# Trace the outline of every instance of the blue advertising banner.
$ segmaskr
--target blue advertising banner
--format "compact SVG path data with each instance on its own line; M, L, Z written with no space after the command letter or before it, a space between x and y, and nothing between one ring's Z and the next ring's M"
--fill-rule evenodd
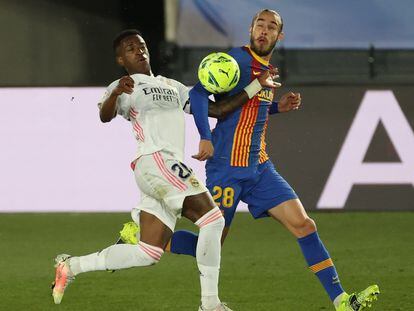
M412 24L414 17L414 1L408 0L363 0L333 1L321 0L234 0L230 1L208 0L180 0L178 11L177 40L178 45L182 47L223 47L239 46L248 43L249 29L252 18L256 12L264 8L274 9L280 13L284 21L285 40L280 44L288 48L368 48L371 44L378 48L403 48L414 49L414 28Z

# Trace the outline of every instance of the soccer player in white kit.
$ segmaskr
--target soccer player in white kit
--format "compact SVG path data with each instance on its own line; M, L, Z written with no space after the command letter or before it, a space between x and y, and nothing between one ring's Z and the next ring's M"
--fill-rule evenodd
M122 244L111 245L103 250L84 256L77 257L64 254L56 256L56 275L52 294L56 305L60 303L67 285L80 273L102 270L114 270L142 266L151 266L159 261L173 232L177 219L183 215L199 227L199 236L196 260L200 272L201 294L201 305L199 310L232 311L218 298L218 285L221 250L220 240L224 224L224 219L219 209L214 203L206 187L197 178L189 167L183 163L184 153L184 110L189 97L187 87L177 81L160 76L154 76L151 71L148 52L145 41L137 30L127 30L120 33L114 40L114 47L117 63L126 69L128 75L110 84L100 104L100 117L103 122L110 122L118 113L131 122L133 134L137 143L137 153L132 163L136 180L142 194L142 200L139 206L140 214L140 240L138 245Z

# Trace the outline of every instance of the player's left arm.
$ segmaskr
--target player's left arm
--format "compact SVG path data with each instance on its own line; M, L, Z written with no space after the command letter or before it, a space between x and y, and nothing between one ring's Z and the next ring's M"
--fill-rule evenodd
M297 93L290 92L283 94L279 101L273 101L269 110L269 114L281 113L286 112L297 110L300 108L301 104L301 97L300 93Z

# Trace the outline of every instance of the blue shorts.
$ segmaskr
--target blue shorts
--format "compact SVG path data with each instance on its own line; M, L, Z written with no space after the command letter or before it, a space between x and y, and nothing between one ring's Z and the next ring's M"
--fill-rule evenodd
M216 203L223 212L225 219L225 226L229 227L232 221L238 204L240 200L246 203L251 214L255 218L269 217L268 210L284 202L298 197L292 188L275 169L272 162L269 160L253 168L231 167L226 166L221 163L210 162L206 165L207 187L212 195Z

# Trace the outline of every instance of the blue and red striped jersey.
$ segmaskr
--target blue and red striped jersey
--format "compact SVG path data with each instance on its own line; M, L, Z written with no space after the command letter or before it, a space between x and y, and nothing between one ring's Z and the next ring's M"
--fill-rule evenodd
M216 159L222 161L227 159L230 166L243 167L254 166L269 159L266 150L266 145L265 138L268 120L269 109L272 104L274 93L273 88L263 88L260 92L240 108L233 112L223 120L218 120L217 124L212 133L212 140L215 150L212 160ZM266 61L252 51L249 46L245 46L231 49L228 53L235 58L239 65L240 69L240 80L238 84L228 95L239 93L264 70L268 70L271 65Z

